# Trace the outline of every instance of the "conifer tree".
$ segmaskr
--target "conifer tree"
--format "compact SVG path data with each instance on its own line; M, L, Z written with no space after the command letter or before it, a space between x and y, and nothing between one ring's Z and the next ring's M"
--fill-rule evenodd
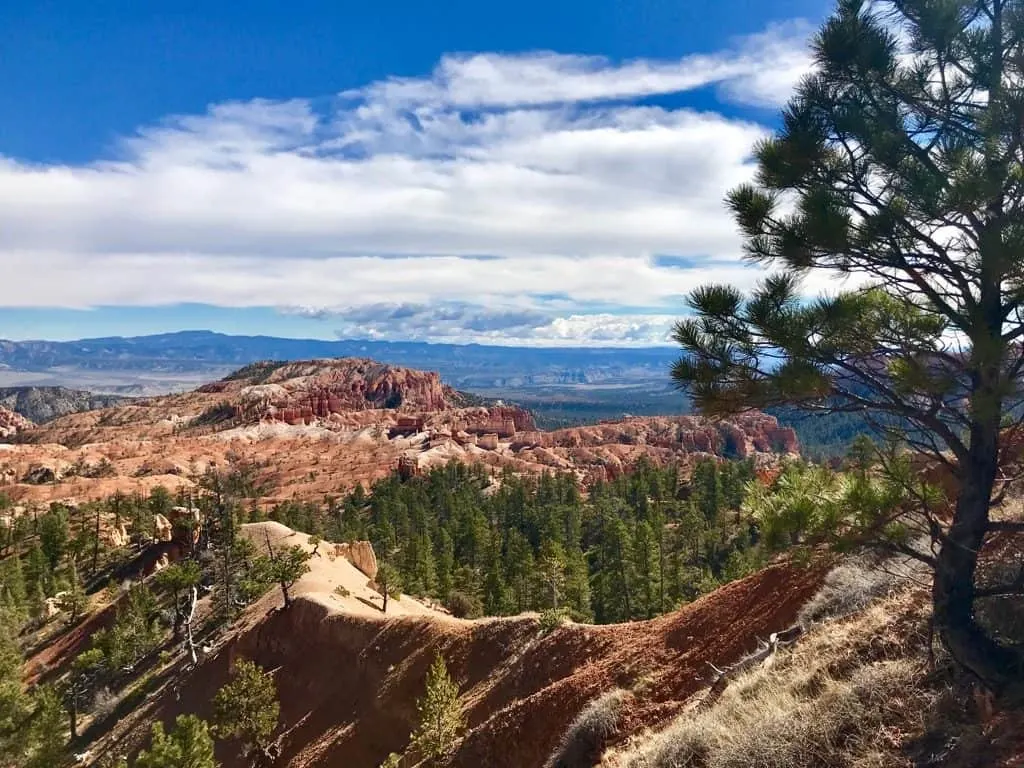
M16 554L5 559L0 567L0 607L14 615L23 617L28 604L28 595L24 573L20 557Z
M726 198L744 236L747 256L775 270L746 298L735 286L704 286L688 296L693 315L677 324L674 335L684 352L672 374L702 412L717 413L789 403L809 410L858 412L879 431L928 456L956 479L960 487L950 518L938 513L920 478L908 477L908 502L897 509L877 510L874 519L844 521L882 545L916 557L934 568L934 627L953 658L996 692L1024 692L1024 653L993 638L976 620L975 601L1022 590L1018 583L976 585L978 554L996 531L1024 534L1024 525L990 520L1013 472L1001 472L1005 446L1022 427L1024 342L1024 143L1021 139L1024 5L1014 0L905 0L889 3L841 0L812 42L816 71L802 81L783 114L779 131L756 147L757 175ZM809 300L801 278L812 271L822 280L855 279L827 297ZM932 532L930 547L917 548L900 533L912 527Z
M159 722L153 723L150 747L139 754L135 763L136 768L215 768L219 765L214 756L214 744L207 723L194 715L179 715L170 733L165 732L163 724Z
M105 660L102 650L98 648L93 648L78 655L72 664L71 669L63 685L63 700L68 713L70 730L72 741L78 737L78 716L80 712L92 700Z
M68 624L74 624L88 604L88 599L81 584L75 559L71 559L68 566L68 581L67 586L60 598L60 608L68 614Z
M42 592L44 596L52 595L53 589L53 572L38 542L29 552L25 564L25 572L26 584L33 595Z
M379 564L377 573L374 580L378 587L383 599L382 610L386 615L389 598L397 599L400 597L402 589L402 580L401 575L396 568L388 562L383 562Z
M537 574L540 593L536 602L538 606L557 610L561 607L566 581L566 558L560 543L548 540L544 542L541 548L540 558L537 563Z
M16 642L18 623L16 615L7 609L0 612L0 764L20 765L27 746L25 726L30 713L30 702L23 690L22 677L22 654Z
M157 573L155 579L158 585L171 593L174 614L173 623L173 633L176 640L180 639L182 623L185 618L186 609L182 602L182 597L186 592L200 583L202 574L199 564L191 560L188 560L172 564Z
M483 592L483 599L485 612L490 615L502 615L508 611L510 600L499 548L495 543L489 547L485 569Z
M636 575L637 587L637 612L649 619L661 611L661 571L659 543L650 524L644 521L637 525L632 552L633 558L633 571Z
M63 714L59 696L50 686L45 686L37 691L34 697L34 709L31 719L28 736L30 747L26 768L53 768L62 764L66 753L67 742L65 736Z
M437 760L451 753L454 749L465 725L460 703L458 687L450 676L442 656L437 654L428 672L425 685L425 693L418 702L419 724L412 737L413 745L426 760Z
M240 658L234 663L231 673L231 680L218 690L213 701L214 712L213 729L218 738L239 740L245 755L252 756L265 753L278 723L280 710L275 683L271 674L262 670L255 662Z
M311 555L301 547L297 545L280 550L276 550L270 545L268 537L267 547L268 553L265 571L269 578L279 585L283 598L285 610L291 606L291 589L294 585L310 568L308 562Z

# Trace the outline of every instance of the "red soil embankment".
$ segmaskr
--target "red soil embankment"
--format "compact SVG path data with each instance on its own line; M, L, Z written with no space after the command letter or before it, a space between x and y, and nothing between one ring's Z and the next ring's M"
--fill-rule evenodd
M756 638L792 624L799 608L819 586L825 569L778 565L726 586L692 604L659 619L614 626L569 625L542 636L536 617L465 621L418 617L380 619L337 613L321 602L299 598L288 611L274 610L206 663L181 686L179 698L167 697L158 715L166 720L186 710L208 716L210 698L225 679L230 660L237 656L250 657L276 673L284 728L282 765L375 767L391 752L404 749L416 720L415 700L421 695L427 669L436 651L443 655L460 688L470 730L453 759L454 766L525 768L541 766L571 722L590 699L612 688L642 682L624 720L620 738L674 716L689 697L709 683L709 663L728 664L755 647ZM225 768L241 765L231 754L223 753Z

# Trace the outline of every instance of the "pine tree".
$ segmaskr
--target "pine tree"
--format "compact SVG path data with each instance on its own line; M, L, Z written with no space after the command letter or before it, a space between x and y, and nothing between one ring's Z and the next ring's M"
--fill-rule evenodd
M55 571L59 566L68 545L69 533L67 514L63 507L53 504L50 510L39 519L39 537L40 547L51 572Z
M534 559L532 549L528 541L519 530L512 530L509 534L507 549L507 571L516 610L521 612L530 608L532 604L532 593L531 584L534 572Z
M280 710L275 683L271 674L263 671L255 662L239 658L232 667L231 680L218 690L213 700L214 715L213 722L214 733L218 738L239 740L247 756L265 753L278 723Z
M566 554L564 597L566 606L572 611L574 619L580 621L591 621L593 617L589 576L586 559L584 555L577 544L570 547Z
M308 562L311 554L298 545L281 550L274 550L271 546L268 539L267 546L269 551L267 566L265 571L270 579L278 584L282 593L285 610L291 606L291 589L294 585L310 568Z
M70 730L72 741L78 737L77 725L79 712L88 705L94 694L105 660L102 650L98 648L93 648L78 655L74 661L63 686L63 700L68 713Z
M694 502L709 526L717 526L720 512L723 506L723 494L722 479L717 460L712 459L702 459L697 461L693 469L691 483Z
M68 584L60 598L60 608L68 614L68 624L74 624L88 604L88 599L80 581L76 561L71 558L68 568Z
M16 554L6 558L0 567L0 606L15 615L23 617L28 606L28 596L25 578L20 557Z
M11 611L0 611L0 764L20 765L27 746L25 726L30 714L30 702L23 690L22 679L22 655L15 639L18 633L18 619Z
M438 538L436 564L437 588L437 594L445 599L454 588L454 575L456 567L454 544L453 539L447 528L442 527Z
M483 599L485 612L489 615L503 615L509 611L510 598L500 554L500 548L495 544L489 546L485 570L483 590Z
M151 748L138 754L135 764L136 768L215 768L219 765L214 756L214 744L207 723L194 715L179 715L171 732L166 734L162 723L158 722L152 726Z
M25 565L25 573L26 583L30 591L34 595L42 592L45 597L53 594L53 573L41 548L38 543L29 551Z
M53 768L62 764L66 753L66 741L64 727L64 716L59 697L52 687L47 686L38 690L34 697L34 709L28 735L30 746L26 768Z
M186 592L200 583L202 576L202 572L199 564L191 560L188 560L172 564L157 573L154 579L157 585L171 593L174 614L173 623L173 632L175 640L180 639L182 623L185 618L185 609L182 603L182 597Z
M412 736L413 745L425 760L436 760L450 754L454 749L465 725L460 703L458 687L449 674L442 655L437 654L428 672L424 695L418 702L419 724Z
M788 404L818 412L854 410L864 415L875 430L931 457L960 482L951 515L937 514L933 505L916 503L878 512L874 519L846 520L886 548L897 549L934 567L934 628L954 659L995 692L1024 691L1024 651L994 639L976 620L975 601L1021 590L1014 583L976 586L978 555L996 532L1024 534L1024 525L991 521L990 511L1014 473L1001 470L1001 433L1014 434L1024 422L1018 406L1024 362L1024 202L1020 83L1024 75L1024 5L1009 0L870 2L842 0L813 41L815 72L803 80L783 113L779 132L756 147L756 180L733 190L726 199L744 236L747 256L774 270L747 298L733 286L704 286L689 295L693 315L678 323L674 334L684 353L672 372L700 410L711 413ZM864 284L808 301L800 279L812 270L823 282L852 275ZM907 529L929 531L932 541L923 550L892 534Z
M659 543L649 523L645 521L637 525L632 551L633 559L632 571L636 574L637 612L647 618L651 618L661 611L661 569Z
M537 565L537 573L539 593L534 601L535 606L559 610L562 604L566 581L566 558L560 543L552 541L545 541L541 548L541 552Z
M383 562L379 564L377 573L374 580L383 599L382 610L386 615L389 598L395 599L399 599L402 591L402 580L401 575L398 570L388 562Z

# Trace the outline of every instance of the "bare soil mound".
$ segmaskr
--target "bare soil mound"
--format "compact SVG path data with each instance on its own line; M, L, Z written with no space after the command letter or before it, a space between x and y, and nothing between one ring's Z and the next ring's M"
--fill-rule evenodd
M315 565L292 608L255 614L243 630L182 683L178 698L168 695L159 703L158 715L166 721L182 711L208 715L211 696L224 681L232 659L244 655L275 671L282 708L282 765L376 767L390 752L404 749L416 721L415 701L422 693L427 669L436 652L442 654L459 686L470 730L453 759L454 766L541 767L574 717L594 697L615 687L630 687L635 692L623 733L665 722L679 711L686 699L708 683L708 663L727 664L753 648L757 637L788 625L822 580L823 569L778 565L727 586L670 615L650 621L611 626L565 625L545 635L536 616L468 621L433 615L384 616L322 599L333 578L349 578L346 567L334 564L328 569ZM242 765L227 749L221 756L226 767ZM273 592L265 601L281 600Z

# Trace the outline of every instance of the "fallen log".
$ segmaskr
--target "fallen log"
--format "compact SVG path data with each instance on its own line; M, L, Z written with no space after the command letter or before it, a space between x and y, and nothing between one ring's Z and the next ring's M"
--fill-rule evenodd
M767 641L758 638L758 649L734 664L723 668L719 668L709 662L709 665L715 674L715 678L707 693L698 706L699 711L710 707L718 700L731 681L742 672L762 664L781 647L792 644L804 633L804 628L798 624L783 631L772 633Z

